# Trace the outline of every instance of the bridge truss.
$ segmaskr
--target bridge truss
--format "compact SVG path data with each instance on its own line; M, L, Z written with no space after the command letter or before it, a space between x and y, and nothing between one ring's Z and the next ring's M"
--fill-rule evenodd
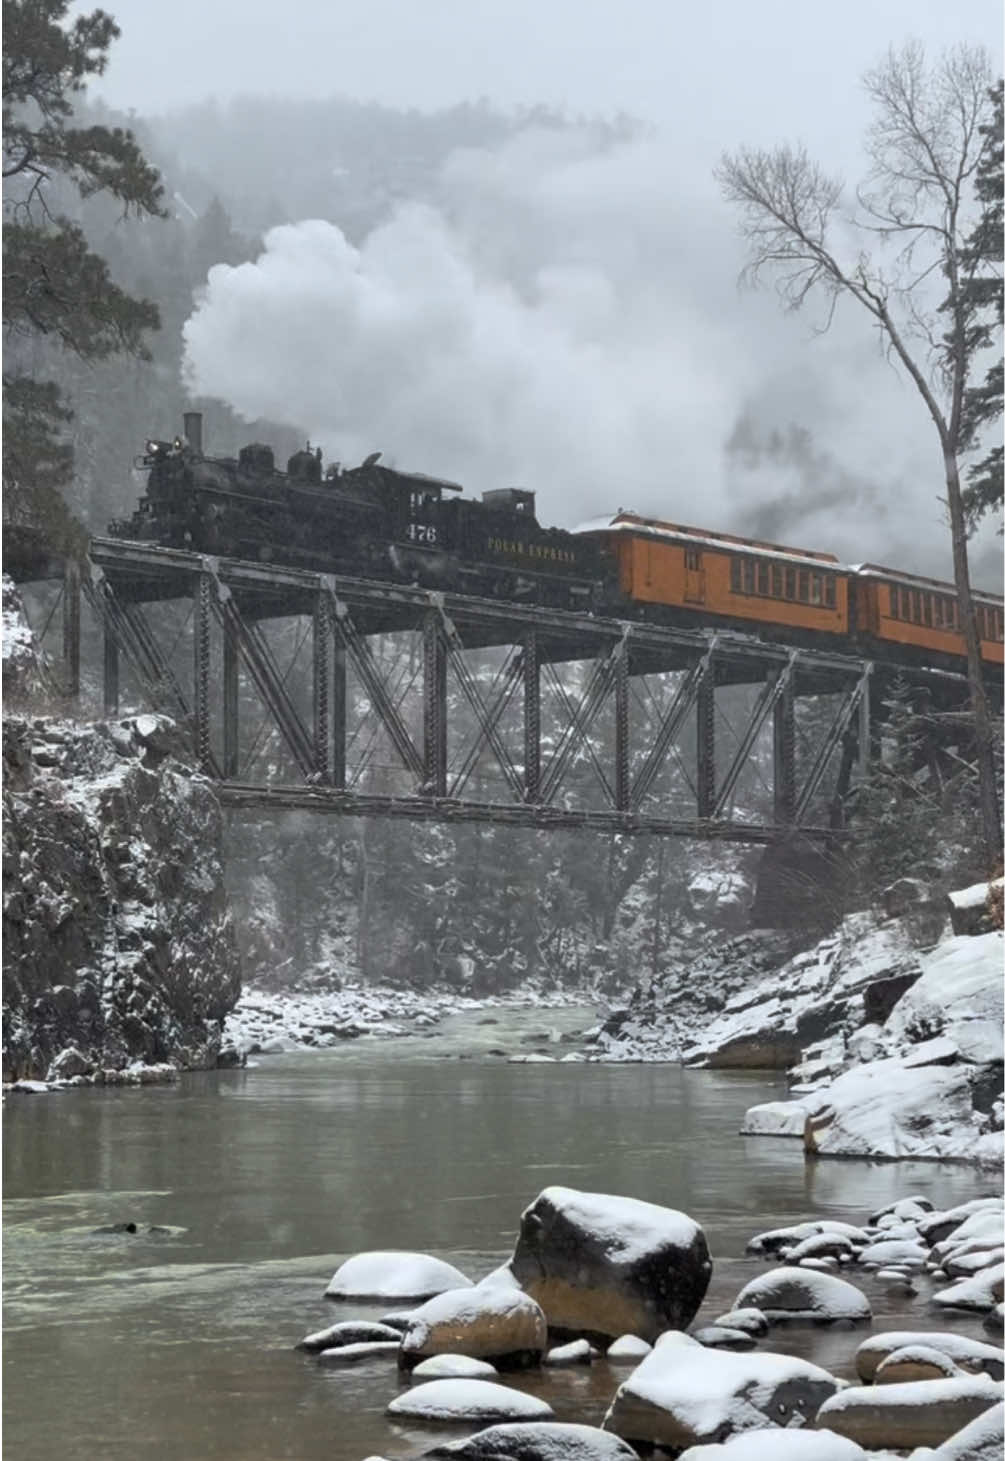
M106 714L118 714L123 668L146 705L190 723L197 762L217 782L225 805L447 821L478 821L767 843L798 828L810 835L833 832L836 808L872 750L877 675L871 662L717 631L663 627L296 570L95 538L84 571L67 570L63 635L71 681L79 680L80 596L96 614L103 638L103 689ZM807 737L796 707L810 700L812 733ZM770 781L749 794L767 763Z

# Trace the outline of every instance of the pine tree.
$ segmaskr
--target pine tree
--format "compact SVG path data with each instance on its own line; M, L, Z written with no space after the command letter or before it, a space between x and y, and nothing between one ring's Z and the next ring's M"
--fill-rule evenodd
M1005 287L1001 267L1005 253L1002 234L1005 227L1005 141L1003 137L1003 84L1001 80L989 93L994 116L980 129L985 144L975 173L975 194L983 209L966 243L962 256L969 275L965 288L976 346L990 348L1001 331L1005 314ZM1000 347L981 385L966 390L963 406L963 427L966 441L974 442L981 430L1001 419L1005 402L1005 379ZM964 504L969 522L974 525L988 512L1003 510L1003 448L999 443L967 471L969 485L964 491Z
M100 9L67 22L68 0L4 0L3 110L4 206L3 325L12 371L4 376L4 518L21 532L39 536L57 550L73 552L81 537L59 493L72 476L72 453L63 434L72 414L54 381L37 379L24 362L27 342L43 342L92 362L120 353L147 358L145 335L160 324L155 304L132 297L114 283L104 260L91 250L79 224L66 213L76 193L82 200L100 192L118 199L125 213L163 217L161 183L129 130L96 125L74 126L73 97L83 91L87 77L104 72L109 46L120 33L113 19Z

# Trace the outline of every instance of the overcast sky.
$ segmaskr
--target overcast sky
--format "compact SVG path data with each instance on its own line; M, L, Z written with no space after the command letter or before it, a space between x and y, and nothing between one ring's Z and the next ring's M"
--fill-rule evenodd
M446 168L439 212L405 210L353 252L339 242L336 213L319 192L317 216L332 223L300 226L272 238L258 265L212 274L207 301L186 328L190 387L227 400L250 419L259 414L300 426L345 461L381 447L402 465L444 473L474 490L513 481L544 488L543 518L563 525L621 505L753 531L783 531L854 558L882 556L919 570L949 573L936 444L920 400L882 359L865 323L850 315L822 342L803 318L785 320L770 295L738 297L736 221L720 197L710 171L724 149L797 139L852 183L864 173L861 143L868 115L860 77L891 46L918 37L932 55L959 41L984 44L1001 69L999 8L988 0L845 0L840 7L784 0L687 6L661 0L287 0L281 8L254 0L108 0L123 33L94 92L146 116L202 100L260 93L317 98L334 93L427 111L482 97L503 106L552 105L576 117L627 113L654 126L652 139L603 158L578 142L528 138ZM759 421L809 428L821 466L786 483L775 470L739 481L720 460L722 443L739 416L751 410ZM994 536L982 551L987 566L998 557Z
M281 6L256 0L173 0L169 6L144 0L108 0L123 33L106 74L95 89L116 105L149 113L205 98L259 92L317 97L337 91L365 100L431 109L483 96L506 105L551 104L578 113L625 111L684 134L698 157L715 156L724 147L796 133L829 157L854 158L863 113L858 78L886 46L916 36L935 49L962 40L985 43L997 58L1001 52L1001 12L994 0L843 0L839 6L804 0L731 0L683 5L679 0L286 0Z

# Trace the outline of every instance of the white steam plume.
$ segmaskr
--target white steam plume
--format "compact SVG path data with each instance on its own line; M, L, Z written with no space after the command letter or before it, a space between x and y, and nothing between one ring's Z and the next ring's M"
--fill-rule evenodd
M405 204L355 248L332 222L311 220L272 229L256 262L211 268L203 297L185 327L185 383L194 394L224 399L244 418L268 417L300 427L331 456L353 465L376 448L397 465L453 478L472 492L511 484L537 489L539 519L564 526L623 506L711 528L755 531L762 505L777 528L781 502L784 536L855 561L873 558L945 574L948 567L939 495L938 457L920 401L883 360L861 319L840 317L825 341L813 343L805 322L785 319L770 296L738 296L734 284L740 260L732 219L713 193L682 194L671 146L653 139L601 144L588 130L527 130L496 150L455 152L443 170L436 205ZM752 412L769 428L795 422L810 429L820 458L853 486L845 497L813 473L749 470L724 447L739 418Z

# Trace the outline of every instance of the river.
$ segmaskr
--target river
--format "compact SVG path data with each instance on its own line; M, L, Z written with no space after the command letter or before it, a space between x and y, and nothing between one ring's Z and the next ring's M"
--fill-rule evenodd
M332 1305L321 1294L343 1258L365 1249L402 1248L435 1253L478 1279L511 1252L522 1208L549 1183L628 1195L680 1208L704 1224L716 1266L702 1318L721 1312L762 1263L742 1257L745 1243L758 1230L816 1214L861 1221L872 1208L916 1190L943 1207L979 1195L996 1184L964 1166L805 1161L796 1142L742 1138L737 1133L746 1106L783 1095L784 1085L770 1076L681 1070L671 1065L509 1064L487 1053L493 1047L515 1048L537 1030L569 1031L591 1022L588 1010L494 1011L446 1018L432 1038L365 1039L330 1050L260 1057L254 1069L186 1075L176 1085L137 1089L89 1088L7 1100L4 1123L4 1440L18 1461L137 1458L153 1461L361 1461L371 1453L403 1457L439 1433L388 1423L383 1410L402 1384L386 1358L350 1370L328 1370L292 1347L305 1333L347 1316L379 1317L381 1306ZM548 1397L562 1418L599 1420L620 1376L603 1363L586 1370L544 1371L520 1384ZM772 1342L849 1375L858 1334L792 1329L773 1333ZM922 1300L885 1300L873 1327L948 1327ZM139 1234L95 1234L97 1226L135 1220ZM979 1323L959 1318L948 1323L979 1336Z

